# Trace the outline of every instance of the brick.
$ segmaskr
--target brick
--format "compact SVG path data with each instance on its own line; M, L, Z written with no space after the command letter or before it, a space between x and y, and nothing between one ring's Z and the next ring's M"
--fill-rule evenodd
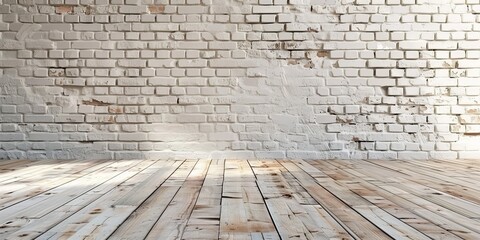
M77 49L99 49L101 46L101 42L97 41L76 41L72 42L72 48Z
M196 68L202 68L207 67L207 60L201 59L187 60L183 60L183 59L178 61L178 65L179 67Z
M343 59L338 61L338 66L341 68L362 68L366 67L367 60L345 60Z
M16 50L23 49L24 47L22 42L14 40L4 39L0 39L0 50Z
M283 151L255 151L255 158L258 159L285 159L286 157L286 153Z
M27 122L32 122L36 123L40 122L41 123L45 123L54 122L54 116L52 115L25 115L24 117L24 121Z
M166 97L150 97L149 99L149 103L155 105L175 104L177 104L178 99L177 97L173 97L170 96Z
M24 141L25 139L25 135L22 133L8 133L0 132L0 137L1 141Z
M87 140L90 141L113 141L117 140L117 134L113 133L88 133L87 136Z
M171 142L192 142L201 141L206 139L204 134L200 134L182 133L149 133L148 138L150 141Z
M146 65L147 61L145 60L133 60L121 59L117 62L120 67L135 67L140 68L148 66Z
M147 66L150 67L168 67L170 68L175 67L176 61L171 59L149 59L147 63ZM186 61L185 59L184 61Z
M87 60L86 61L86 65L87 67L100 68L112 68L116 66L116 60L101 60L89 59Z
M136 14L147 13L147 6L133 6L123 5L119 7L119 13L128 14Z
M118 49L145 49L147 45L147 43L146 42L128 41L123 41L121 42L117 42L116 44Z
M368 60L368 67L377 68L394 68L397 66L397 62L394 60Z
M56 79L55 83L56 85L65 86L85 86L86 84L86 79L82 78L66 78L64 79Z
M149 12L154 14L163 13L165 10L165 5L158 4L160 5L149 5L148 8Z
M427 42L425 41L403 41L399 42L399 49L408 50L423 50L427 49Z
M4 59L0 59L0 68L7 68L20 67L25 65L25 61L23 60L12 59L8 60Z
M234 133L225 132L223 132L218 133L211 133L208 135L208 139L212 141L234 141L238 140L238 134Z
M479 45L477 41L463 41L458 43L458 49L475 50L480 50L480 43Z
M85 122L90 123L107 123L107 124L116 122L116 116L114 115L102 115L88 114L87 113Z
M266 60L262 60L238 59L213 59L209 61L209 65L210 67L219 68L236 68L234 67L241 68L259 67L268 65Z
M26 48L29 49L53 49L55 48L55 44L53 41L45 40L27 40L26 43Z
M118 139L121 141L146 141L148 138L148 134L146 133L119 133L118 135Z
M327 123L336 123L337 121L337 117L333 115L326 115L322 114L320 115L316 115L315 117L315 121L318 123L324 124Z
M91 23L93 24L74 24L74 30L77 31L86 31L93 32L102 31L102 24L95 24Z
M204 13L209 9L201 5L197 5L195 6L178 6L177 10L179 14L199 14Z
M209 49L218 49L222 50L231 49L237 49L237 43L235 42L210 42L209 45Z
M59 6L55 6L55 12L59 14L64 14L73 13L74 7L73 5L57 5Z
M407 152L399 152L398 155L398 159L407 160L424 160L429 158L429 156L428 152L409 152L405 151Z
M177 116L177 121L180 123L202 123L206 122L206 115L198 114L182 114Z
M127 96L129 97L118 97L118 104L123 105L142 105L147 103L147 98L145 97Z
M28 139L32 141L58 141L59 139L59 134L55 133L41 133L33 132L28 134Z
M252 12L255 14L266 14L277 13L281 13L282 11L282 6L253 6L253 8Z
M428 45L428 49L437 50L448 50L457 49L457 43L455 42L429 42Z
M84 115L76 114L60 114L55 116L55 122L70 123L82 123L85 121L85 117Z
M476 124L480 123L480 116L478 115L461 115L459 119L460 123L467 124Z
M458 63L458 68L479 68L480 66L480 60L459 60Z
M260 141L266 141L270 139L269 136L269 134L263 133L240 133L240 140Z

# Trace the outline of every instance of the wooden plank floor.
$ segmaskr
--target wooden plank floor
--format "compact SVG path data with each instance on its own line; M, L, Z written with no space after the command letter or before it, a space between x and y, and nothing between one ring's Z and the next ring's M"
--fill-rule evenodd
M0 239L212 239L480 239L480 165L475 161L462 160L448 161L364 161L238 160L167 160L107 161L0 161Z

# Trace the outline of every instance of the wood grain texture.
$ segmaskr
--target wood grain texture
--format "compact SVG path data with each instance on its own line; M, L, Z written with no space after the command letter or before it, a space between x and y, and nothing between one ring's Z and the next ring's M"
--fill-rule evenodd
M339 161L265 160L191 160L98 161L0 161L0 239L227 239L476 239L480 239L480 188L478 184L480 168L475 161L459 160L452 162L434 160L430 161Z

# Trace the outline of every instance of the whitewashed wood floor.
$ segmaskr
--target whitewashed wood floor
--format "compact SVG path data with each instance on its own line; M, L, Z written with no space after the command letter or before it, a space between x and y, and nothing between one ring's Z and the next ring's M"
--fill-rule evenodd
M0 161L0 239L235 239L480 239L480 166L477 161L458 160L454 161L340 161L212 160L61 161L46 160L42 161Z

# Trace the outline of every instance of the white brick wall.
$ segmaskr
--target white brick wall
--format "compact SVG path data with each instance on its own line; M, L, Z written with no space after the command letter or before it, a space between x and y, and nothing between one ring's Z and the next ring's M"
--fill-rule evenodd
M321 0L258 0L252 1L186 0L101 1L71 0L30 1L0 0L0 158L119 159L181 156L190 157L353 159L379 159L478 158L480 139L480 37L480 1L351 0L347 1Z

